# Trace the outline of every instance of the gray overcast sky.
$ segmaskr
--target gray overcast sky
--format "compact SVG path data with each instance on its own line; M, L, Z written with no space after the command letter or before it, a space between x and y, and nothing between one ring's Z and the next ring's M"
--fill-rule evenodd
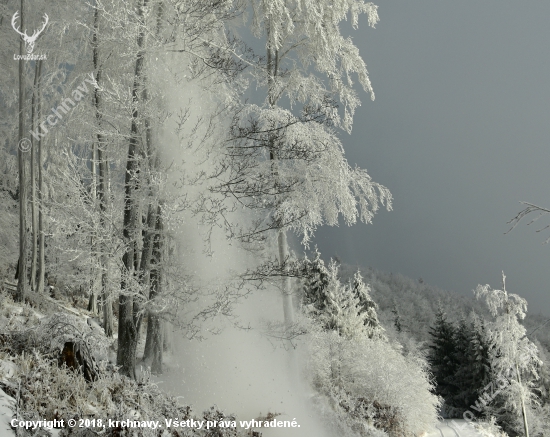
M500 288L501 269L507 276L507 289L526 298L531 312L550 314L550 245L542 245L550 232L536 233L536 229L550 223L550 219L542 219L534 225L521 224L509 234L507 222L521 210L519 201L528 201L550 207L550 24L550 1L476 0L449 1L421 0L378 0L380 21L376 29L368 28L364 19L352 36L367 64L376 94L376 101L372 102L362 93L363 106L357 111L352 135L342 134L349 162L367 169L374 180L387 186L394 195L394 212L378 213L372 225L320 229L315 240L324 256L339 255L345 262L369 266L418 278L442 288L468 294L480 283Z

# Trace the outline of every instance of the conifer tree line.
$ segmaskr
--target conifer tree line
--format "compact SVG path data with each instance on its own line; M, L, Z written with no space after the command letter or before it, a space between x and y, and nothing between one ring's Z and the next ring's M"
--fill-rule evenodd
M369 267L363 267L364 276L369 284L369 293L377 304L377 315L385 330L384 335L390 343L400 344L402 353L425 357L429 366L430 378L434 385L432 390L442 401L440 412L444 417L484 423L495 422L510 435L547 435L549 423L547 419L550 408L550 384L548 360L549 343L546 328L548 319L542 315L527 315L527 303L521 297L506 290L505 279L501 290L494 290L487 285L477 287L474 291L477 301L455 293L442 290L420 281L397 274L381 272ZM358 267L343 264L339 266L341 283L351 282ZM459 422L457 432L462 433L462 426Z
M502 289L493 289L488 285L479 285L474 291L477 298L485 301L491 317L485 319L472 312L469 318L462 317L457 324L450 322L441 307L437 311L434 323L430 329L431 343L427 354L435 382L435 393L443 399L442 413L450 417L464 418L471 421L476 419L494 420L510 435L537 435L546 432L548 423L546 418L550 407L548 400L548 364L541 359L546 356L528 336L522 321L526 317L527 305L526 300L506 290L506 277L502 274Z
M343 284L338 276L338 264L332 259L327 267L317 251L313 259L305 258L301 266L303 279L303 288L301 304L305 313L310 317L314 318L322 325L323 329L336 331L339 335L349 338L354 337L359 331L370 338L383 338L383 329L376 314L377 306L370 296L370 286L364 283L361 275L358 270L352 279Z
M491 378L491 365L488 352L489 346L486 336L483 320L473 313L469 319L462 317L457 325L448 321L446 313L440 308L436 314L434 325L429 329L432 340L428 357L436 384L435 392L445 400L446 413L452 416L462 417L463 412L469 409L479 397Z
M326 265L317 250L312 258L307 257L292 264L289 270L301 278L302 289L298 294L302 328L307 332L312 355L308 367L311 372L310 380L317 393L315 399L324 395L330 400L331 410L324 409L324 414L328 414L327 421L332 421L333 428L337 435L345 435L351 429L368 429L365 424L371 424L391 436L410 435L417 433L439 413L440 399L431 392L435 387L430 380L429 367L422 356L414 354L403 355L402 346L391 341L378 319L378 307L370 295L370 286L364 283L361 273L357 270L347 282L340 277L338 261L332 260Z

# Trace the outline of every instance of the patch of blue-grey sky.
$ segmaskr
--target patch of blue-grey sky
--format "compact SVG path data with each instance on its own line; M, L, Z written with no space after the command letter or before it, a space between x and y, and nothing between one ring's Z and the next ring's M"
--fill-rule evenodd
M373 30L364 21L352 35L366 62L376 95L374 103L362 92L363 106L356 111L353 134L341 134L349 161L367 169L375 180L387 186L394 196L394 212L379 212L372 225L319 229L315 242L326 257L337 255L345 262L418 277L442 288L468 294L479 284L498 283L502 269L507 273L509 290L528 299L530 312L550 314L550 246L541 244L548 236L533 232L549 223L521 224L507 235L508 223L522 208L520 200L550 207L549 185L550 137L550 83L547 78L550 67L547 45L550 35L546 17L550 16L550 3L536 2L522 8L510 0L447 2L428 1L414 2L382 0L378 2L381 21Z

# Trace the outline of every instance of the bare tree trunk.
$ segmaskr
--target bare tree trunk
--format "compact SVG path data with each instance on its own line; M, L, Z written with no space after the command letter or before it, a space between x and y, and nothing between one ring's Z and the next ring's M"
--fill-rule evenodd
M138 313L139 303L136 296L128 292L128 280L134 278L138 269L136 252L137 204L134 193L138 187L137 171L138 167L137 162L139 142L139 116L137 103L139 102L139 89L142 79L145 52L143 51L145 37L145 33L142 26L137 39L138 51L135 67L132 94L133 109L125 179L124 217L123 226L123 235L126 246L126 250L123 256L123 262L125 270L122 275L121 290L119 297L119 318L117 364L120 368L121 373L135 380L135 372L136 354L140 317ZM143 0L138 11L139 18L142 19L149 0Z
M25 129L25 60L19 59L19 111L18 158L19 180L19 250L18 277L18 284L15 296L15 300L19 302L23 302L25 298L27 290L27 261L26 226L27 204L26 167L25 153L22 149ZM21 14L20 23L21 29L25 29L25 0L20 0ZM25 43L21 38L20 43L20 56L24 55Z
M101 102L100 89L99 85L102 77L102 70L99 64L99 10L96 6L94 13L93 56L93 62L97 86L94 91L94 103L97 126L97 147L96 147L99 172L98 191L100 214L100 225L103 230L106 226L105 217L109 195L109 185L108 166L105 154L105 149L106 144L101 131L102 125ZM107 337L113 337L114 332L114 328L112 304L108 283L109 261L106 252L105 244L102 241L100 249L101 287L103 318L103 327Z
M43 183L42 150L43 146L41 136L38 141L37 159L38 173L38 244L38 265L37 292L44 292L45 270L45 250L44 231L43 208ZM37 120L41 119L42 94L41 85L42 60L38 60L38 75L39 79L37 93Z
M159 205L155 214L154 237L152 247L152 253L150 265L150 288L149 301L154 301L161 291L162 283L162 270L164 243L162 216L161 206ZM160 359L161 362L154 365L155 369L151 368L154 373L162 373L162 343L161 326L159 315L154 311L149 311L148 316L147 335L143 359L146 360L153 357L153 361Z
M283 310L285 326L288 330L294 322L294 316L292 296L292 292L290 284L290 277L282 275ZM279 264L283 273L287 271L285 264L288 260L289 255L286 232L284 229L279 229L278 234Z
M104 243L102 243L100 258L101 278L101 295L103 319L103 326L106 336L110 338L114 336L113 303L109 286L109 278L110 262L109 257L106 253L106 248ZM105 145L103 141L103 136L98 133L98 149L97 147L99 166L99 189L98 191L100 203L100 224L103 230L106 226L105 215L109 205L108 201L109 197L109 177L108 164L105 153L102 149ZM96 101L99 106L99 96ZM96 94L100 91L96 90Z
M155 319L152 311L149 311L147 315L146 341L145 343L143 356L142 361L147 362L153 355L153 338L155 334Z
M162 333L162 348L164 352L171 352L173 344L172 339L173 334L171 326L173 325L167 321L161 321Z
M149 202L147 220L147 233L144 240L141 268L143 278L142 283L149 283L149 301L153 300L158 294L160 286L158 264L162 262L162 252L159 252L159 248L162 244L159 239L163 238L161 234L162 228L161 205L156 206L157 199L155 197L156 193L149 177L147 181L149 188ZM146 340L143 358L144 362L153 357L152 370L156 373L162 373L162 350L156 350L162 342L162 332L159 317L153 311L149 311L147 321ZM148 176L153 172L158 172L160 168L160 160L158 154L153 145L153 135L151 121L147 116L145 122L147 161L149 167ZM157 12L157 21L156 36L160 34L163 11L162 3L160 3ZM148 101L147 75L143 74L144 85L143 90L143 102ZM151 272L151 262L155 263L155 273Z
M91 263L90 274L90 294L88 306L88 310L94 314L97 314L98 310L97 305L96 280L97 274L96 275L97 257L96 255L97 251L94 236L93 234L90 238ZM96 203L97 195L97 183L96 185L97 175L96 167L97 161L97 145L95 142L92 146L91 159L91 180L90 195L94 211L97 207Z
M122 272L121 291L119 297L119 315L117 364L121 367L119 372L135 380L135 367L138 336L138 326L137 301L131 290L128 290L128 285L136 275L135 233L136 211L135 199L133 197L136 184L134 173L137 143L131 139L129 149L127 164L127 170L125 182L125 203L123 236L126 243L126 250L123 256L124 271Z
M149 283L149 300L151 300L155 297L157 284L156 278L151 271L151 259L153 255L153 247L155 243L157 224L158 217L154 205L150 203L148 212L147 223L147 232L145 237L140 269L142 274L142 284ZM150 330L153 328L153 311L148 311L147 323L146 340L143 358L144 361L148 360L152 355L152 339L153 331Z
M281 270L282 278L281 283L283 302L283 311L285 327L289 331L294 321L292 294L290 279L288 276L284 276L289 255L286 232L283 224L277 229L278 235L278 247L279 263ZM279 55L278 51L268 47L267 52L268 91L268 96L269 104L273 107L277 105L277 100L274 89L275 87L275 79L278 74ZM274 178L278 178L278 156L275 147L275 141L273 137L270 141L270 158L272 162L272 172ZM270 29L268 26L268 40L270 37L269 35Z
M526 415L526 411L524 397L522 392L521 397L521 403L522 415L523 423L524 427L525 437L529 437L529 429ZM517 380L519 384L520 388L520 390L523 390L520 372L519 367L516 363L516 370Z
M101 268L101 280L103 319L103 325L106 336L110 338L114 336L114 326L113 303L113 299L109 285L110 260L108 255L105 252L105 247L103 247L100 258ZM105 156L105 152L101 152L102 145L98 149L99 168L100 186L101 193L100 202L101 217L100 222L104 229L105 223L105 214L108 208L113 202L106 203L110 198L110 180L108 162ZM98 144L101 144L98 140Z
M290 279L286 274L288 270L287 265L289 258L289 253L284 217L282 217L277 229L277 238L279 265L281 277L281 289L283 304L283 312L285 332L286 335L285 346L288 351L287 358L287 370L291 384L295 384L298 373L296 358L292 341L292 327L294 323L294 317L292 291ZM279 59L279 54L278 50L272 47L267 47L267 55L268 93L268 101L272 109L277 106L276 79L278 75ZM275 133L270 139L269 149L272 168L272 173L275 183L279 177L278 164L278 160L279 156L276 147L276 142ZM271 38L271 29L269 25L267 28L268 36L268 42Z
M36 152L35 148L36 144L36 140L33 136L31 140L30 180L31 192L30 200L31 202L31 213L32 221L31 225L32 239L32 256L30 282L31 290L37 291L36 284L37 260L37 251L38 239L37 230L38 226L37 219L36 194L36 177L35 173L36 163ZM35 68L35 74L32 99L31 108L31 129L34 130L38 119L37 114L37 99L39 75L39 63L36 61Z
M152 261L153 265L151 269L151 300L160 294L162 290L163 278L162 272L163 266L164 240L163 224L161 206L159 205L156 216L157 216L155 239L154 241ZM164 339L166 338L163 334L163 322L155 312L151 312L149 317L148 332L148 341L151 335L151 350L153 360L151 366L152 373L161 374L163 370L162 364L164 345Z
M158 375L163 373L163 368L162 364L163 358L163 330L162 323L158 316L154 316L154 318L150 320L150 325L148 325L148 335L151 335L152 339L152 357L151 372ZM149 326L151 327L149 331Z

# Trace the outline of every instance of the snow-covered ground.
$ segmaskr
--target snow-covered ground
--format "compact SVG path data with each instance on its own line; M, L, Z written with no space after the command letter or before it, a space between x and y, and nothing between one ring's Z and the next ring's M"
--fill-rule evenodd
M1 388L0 390L0 437L11 437L16 435L15 431L11 428L10 423L13 417L14 419L13 407L16 401L11 397L5 393ZM61 430L59 429L53 429L48 431L52 437L58 437Z
M0 389L0 435L2 436L15 435L12 430L10 424L13 414L12 408L15 401L12 397L8 396L4 391Z
M482 435L472 427L464 420L456 419L454 420L444 420L439 423L436 430L426 435L425 437L479 437Z

